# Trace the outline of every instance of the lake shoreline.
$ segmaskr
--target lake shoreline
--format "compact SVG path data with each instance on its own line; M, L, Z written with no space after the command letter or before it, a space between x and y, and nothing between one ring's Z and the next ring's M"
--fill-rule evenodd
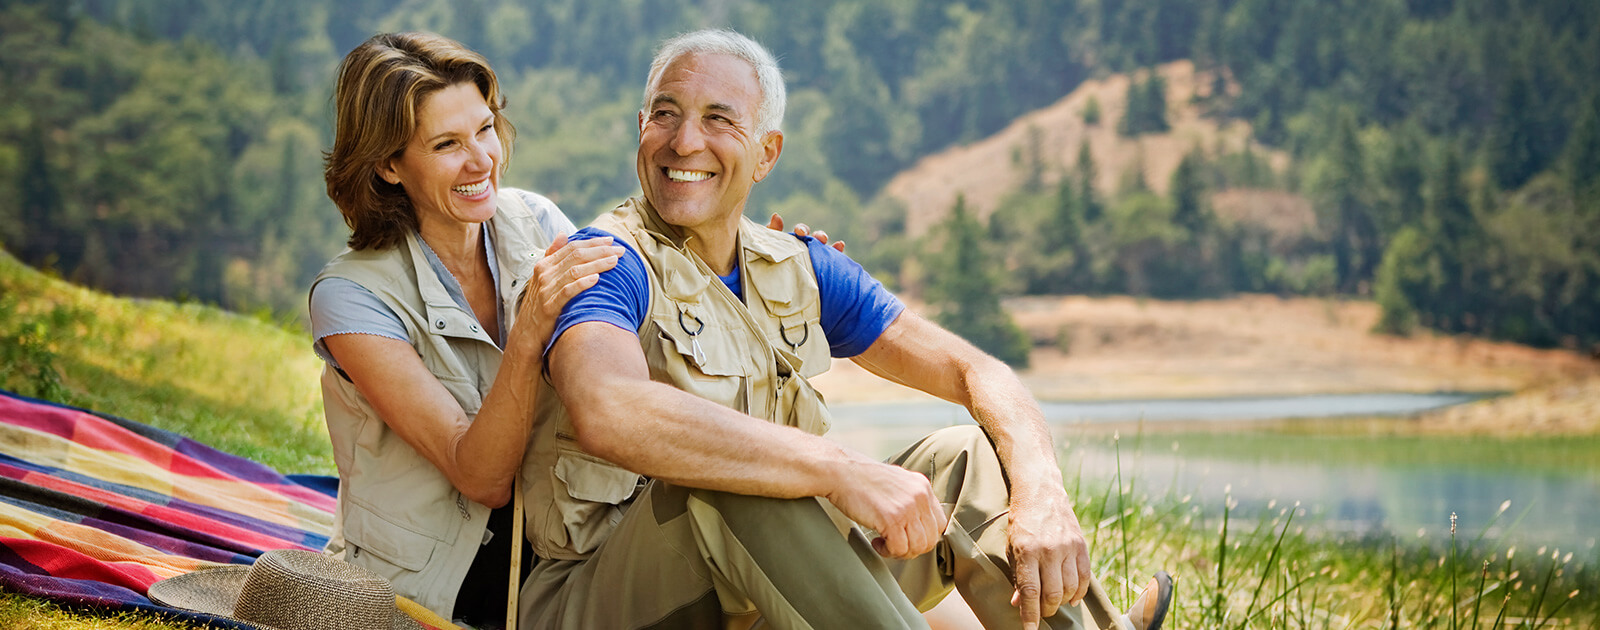
M1009 299L1005 307L1035 342L1028 368L1018 373L1040 401L1207 400L1222 398L1395 393L1500 392L1504 395L1399 418L1383 417L1364 424L1362 432L1495 435L1600 434L1600 361L1571 350L1530 348L1516 344L1422 332L1407 338L1372 333L1379 309L1370 301L1243 295L1221 300L1166 301L1119 297L1043 296ZM936 400L929 396L875 377L848 360L835 360L831 370L812 381L832 404ZM1212 428L1262 430L1264 421L1251 420L1243 428L1207 421ZM929 316L926 306L913 301L907 306Z

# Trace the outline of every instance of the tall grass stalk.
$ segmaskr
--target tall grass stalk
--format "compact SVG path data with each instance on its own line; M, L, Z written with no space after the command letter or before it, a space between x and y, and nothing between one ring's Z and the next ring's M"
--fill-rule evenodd
M1552 551L1550 566L1546 569L1545 578L1539 590L1538 596L1533 605L1527 617L1537 621L1545 599L1549 591L1550 584L1558 569L1561 565L1559 548ZM1535 623L1535 628L1540 624Z
M1456 541L1457 523L1457 514L1453 511L1450 516L1450 558L1449 565L1451 604L1450 626L1451 630L1459 630L1456 601L1458 603L1457 588Z
M1228 530L1232 504L1231 485L1225 488L1224 492L1223 513L1218 545L1217 577L1213 610L1214 627L1220 628L1224 622L1226 587L1225 581L1228 537Z
M1131 605L1133 599L1131 587L1131 580L1128 576L1132 575L1127 527L1128 514L1124 505L1124 499L1127 493L1124 489L1121 462L1120 433L1114 433L1113 439L1114 451L1116 455L1116 467L1118 518L1119 529L1121 536L1121 553L1123 560L1123 578L1124 601Z
M1297 501L1289 512L1284 526L1270 552L1266 564L1262 570L1262 577L1252 594L1250 602L1246 609L1245 616L1246 621L1251 618L1260 594L1268 576L1271 572L1282 547L1283 538L1288 532L1300 505Z
M1392 537L1392 545L1389 579L1388 586L1389 614L1390 630L1398 630L1399 624L1400 604L1398 600L1399 544L1398 537Z
M1485 593L1484 589L1488 574L1491 561L1485 560L1482 565L1480 576L1480 580L1477 591L1478 594L1474 597L1473 604L1472 622L1470 628L1476 630L1478 627L1479 613L1482 597Z

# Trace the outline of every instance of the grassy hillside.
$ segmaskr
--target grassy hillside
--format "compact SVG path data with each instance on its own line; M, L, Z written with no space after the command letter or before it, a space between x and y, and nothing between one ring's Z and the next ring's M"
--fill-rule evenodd
M27 267L0 250L0 389L114 414L173 431L288 472L334 474L316 380L320 367L304 332L201 305L118 298L76 286Z
M79 287L24 266L5 251L0 251L0 389L122 416L176 432L288 472L334 474L322 417L317 385L319 363L309 349L306 333L203 305L123 299ZM187 628L138 615L101 616L64 610L48 602L0 593L0 627L78 629L110 627L145 630Z

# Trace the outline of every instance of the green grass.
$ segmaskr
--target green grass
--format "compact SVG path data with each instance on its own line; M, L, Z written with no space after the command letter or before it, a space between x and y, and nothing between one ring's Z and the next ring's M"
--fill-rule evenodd
M1114 602L1125 605L1153 571L1165 568L1177 577L1178 594L1169 629L1579 628L1600 629L1600 557L1572 557L1552 549L1505 549L1471 531L1443 539L1343 538L1315 533L1314 518L1298 506L1275 506L1242 520L1229 497L1202 503L1178 496L1148 496L1118 465L1121 476L1104 483L1070 473L1066 477L1091 540L1097 570ZM0 251L0 388L149 422L289 472L333 473L316 382L319 367L304 331L199 305L120 299L76 287L26 268ZM10 594L0 594L0 628L180 628L143 615L100 616ZM1324 450L1354 458L1416 457L1419 451L1470 461L1476 456L1468 442L1435 449L1401 439L1375 453L1370 442L1332 436ZM1542 462L1552 466L1585 465L1595 442L1587 441ZM1185 448L1256 448L1232 438L1184 435Z
M173 431L288 472L334 474L317 382L321 362L310 352L308 334L273 322L237 315L204 305L123 299L78 287L30 269L0 250L0 389L121 416ZM130 629L185 628L147 615L121 614L108 617L91 610L68 610L34 599L0 592L0 628L125 628Z
M32 270L0 250L0 389L130 418L185 435L218 448L259 461L285 472L331 474L335 473L323 422L318 384L320 361L311 353L306 332L203 305L118 298L76 286Z
M1213 504L1196 503L1189 497L1137 495L1134 483L1114 479L1102 486L1069 473L1067 482L1077 498L1080 520L1087 527L1099 574L1116 604L1129 604L1128 583L1138 587L1156 570L1166 569L1178 579L1174 628L1242 629L1432 628L1454 630L1464 628L1600 628L1600 552L1591 547L1585 557L1557 549L1508 547L1479 531L1451 531L1412 538L1341 536L1318 532L1312 515L1302 506L1270 504L1256 516L1242 520L1231 495ZM1503 508L1483 531L1514 517ZM1127 462L1126 445L1116 442L1119 460Z

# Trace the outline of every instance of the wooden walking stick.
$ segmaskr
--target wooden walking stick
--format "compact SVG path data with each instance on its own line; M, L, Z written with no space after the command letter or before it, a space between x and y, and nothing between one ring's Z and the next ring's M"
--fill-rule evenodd
M523 530L524 525L523 516L524 511L521 476L519 471L514 478L512 503L513 509L510 573L507 602L506 630L516 630L517 626L519 595L520 596Z

